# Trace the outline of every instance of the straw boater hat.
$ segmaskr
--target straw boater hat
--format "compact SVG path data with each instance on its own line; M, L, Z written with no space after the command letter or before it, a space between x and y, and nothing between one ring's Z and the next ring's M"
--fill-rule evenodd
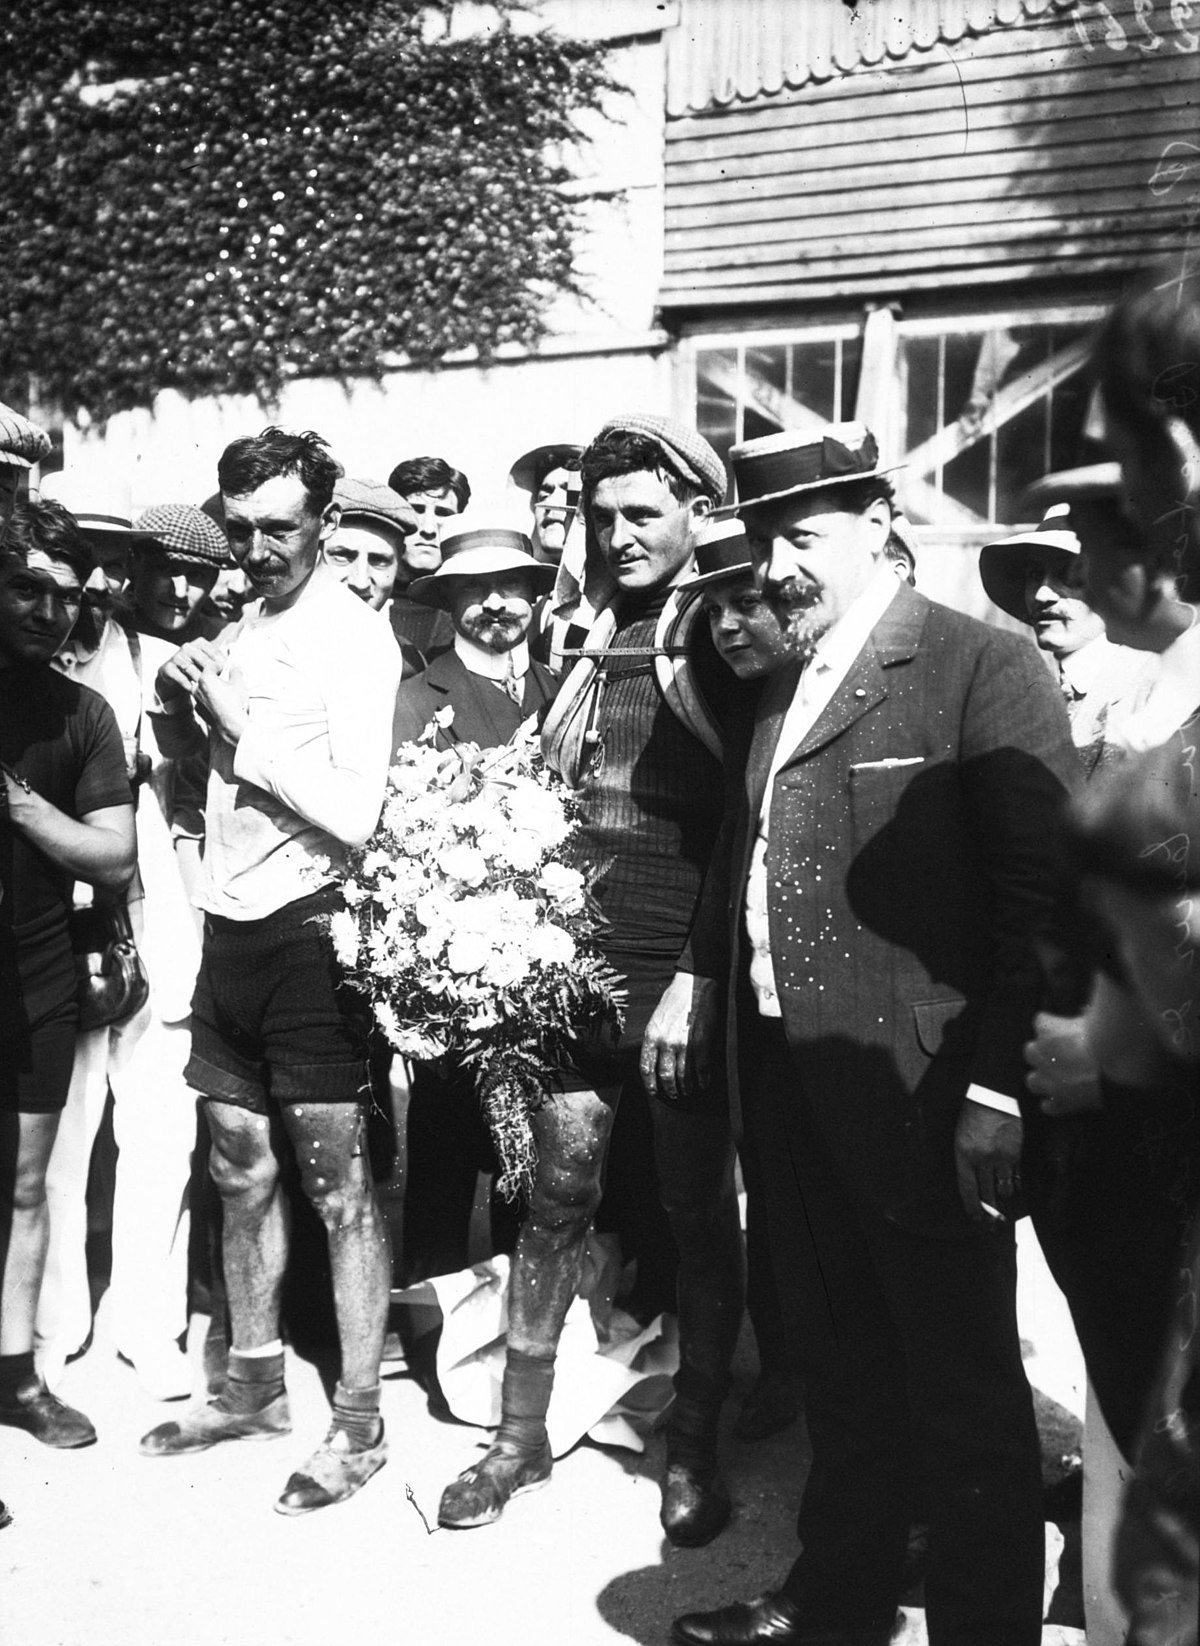
M374 480L342 477L335 485L332 501L340 508L342 520L361 518L376 520L405 535L415 532L417 528L417 517L410 503L390 487Z
M753 573L752 561L743 523L739 518L727 518L715 522L705 528L697 543L695 551L696 572L676 586L680 593L699 589L717 582L734 580Z
M27 469L49 456L52 447L50 438L44 430L14 409L0 401L0 464Z
M514 462L509 472L509 479L515 488L534 496L548 473L557 468L578 470L584 449L582 443L558 442L536 446L526 452Z
M180 563L208 565L221 567L232 564L227 540L222 530L202 509L189 504L173 503L155 506L142 514L135 523L138 532L148 534L153 541L152 547L161 550L165 558Z
M798 494L853 483L891 473L903 465L881 466L875 437L862 422L829 424L819 433L794 429L735 445L729 452L737 485L739 511Z
M108 477L85 476L66 470L44 476L40 488L41 498L59 502L71 513L80 529L87 533L122 539L132 544L153 541L153 533L134 529L131 490L128 483Z
M1065 561L1082 553L1082 545L1072 518L1072 506L1068 501L1051 503L1037 526L983 546L980 552L979 567L981 581L989 598L1005 612L1025 623L1030 623L1025 594L1026 575L1029 563L1036 557L1043 560L1049 555L1061 556Z
M536 591L544 592L553 585L556 568L533 559L531 542L525 534L512 528L476 523L465 514L456 520L454 532L441 540L442 564L435 573L415 579L407 588L409 598L431 606L445 608L452 580L483 577L518 570L530 576Z

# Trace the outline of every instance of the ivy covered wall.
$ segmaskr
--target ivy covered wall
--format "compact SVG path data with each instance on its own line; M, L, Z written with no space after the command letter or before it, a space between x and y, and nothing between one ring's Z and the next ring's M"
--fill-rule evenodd
M20 402L30 375L65 412L103 419L172 387L189 395L251 393L269 401L289 374L377 375L390 354L432 364L449 351L475 347L485 361L500 344L536 342L548 298L572 287L573 208L551 155L574 136L573 118L598 104L607 83L601 51L592 44L503 29L479 38L426 40L429 7L412 0L23 0L0 27L0 386Z

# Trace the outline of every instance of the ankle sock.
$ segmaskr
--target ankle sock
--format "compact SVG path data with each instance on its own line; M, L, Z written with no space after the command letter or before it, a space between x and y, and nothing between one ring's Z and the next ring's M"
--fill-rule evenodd
M19 1386L35 1375L33 1350L29 1350L15 1354L0 1355L0 1399L14 1399Z
M332 1409L334 1426L347 1434L353 1450L367 1450L378 1444L383 1435L383 1421L380 1414L381 1383L377 1383L364 1389L349 1389L339 1381L333 1394Z
M545 1420L554 1383L555 1357L534 1356L510 1348L507 1353L502 1388L502 1413L497 1439L509 1441L531 1450L543 1445L547 1437Z
M228 1357L228 1373L222 1394L218 1397L220 1405L229 1412L247 1413L260 1411L284 1393L284 1356L281 1348L277 1353L266 1356L231 1350Z

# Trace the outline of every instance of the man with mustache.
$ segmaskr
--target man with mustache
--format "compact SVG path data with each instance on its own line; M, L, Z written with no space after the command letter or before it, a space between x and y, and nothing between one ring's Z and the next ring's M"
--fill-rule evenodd
M490 749L505 744L527 718L542 719L557 690L557 677L530 657L527 639L538 594L553 582L553 569L536 562L525 534L492 524L486 516L456 518L442 545L441 567L410 585L410 598L451 616L455 643L399 688L393 725L393 746L417 739L440 712L451 709L454 717L437 731L436 746L447 749L466 743ZM414 1065L406 1122L408 1171L403 1216L404 1282L408 1283L465 1268L468 1260L468 1234L477 1173L495 1166L472 1072L461 1067L435 1068L419 1063ZM510 1249L516 1237L516 1216L494 1202L492 1236L497 1249ZM535 1197L530 1215L541 1209Z
M1103 618L1088 604L1084 591L1087 521L1086 511L1066 501L1053 501L1036 527L984 546L980 554L980 575L986 592L998 607L1030 626L1039 649L1052 661L1063 692L1075 742L1087 779L1121 754L1120 741L1111 734L1122 717L1134 710L1150 689L1155 667L1151 655L1107 640Z
M211 1171L222 1200L225 1278L232 1331L227 1378L214 1399L143 1437L144 1455L167 1456L200 1451L223 1441L273 1438L291 1431L278 1310L289 1241L279 1164L286 1149L296 1158L303 1189L326 1227L342 1360L325 1442L289 1480L275 1508L292 1516L345 1500L386 1462L379 1376L390 1289L389 1247L366 1164L367 1010L339 981L325 917L341 906L337 877L344 846L364 843L376 826L384 797L401 657L388 628L345 586L321 554L339 515L332 497L339 470L320 436L271 428L226 447L217 471L230 549L257 598L218 643L198 639L178 650L158 673L162 746L174 720L180 744L196 740L195 710L207 725L210 757L203 884L204 939L186 1078L202 1094L212 1143Z
M675 1620L674 1638L691 1646L885 1646L896 1618L914 1488L920 1485L931 1531L926 1600L931 1640L1037 1646L1041 1635L1043 1543L1039 1446L1016 1326L1013 1216L1021 1140L1022 1047L1039 993L1034 938L1054 909L1054 829L1076 765L1060 695L1028 643L934 604L896 577L886 557L893 493L869 430L855 424L784 433L733 448L734 470L756 574L794 648L794 662L770 676L760 700L745 778L724 822L686 961L691 973L728 985L728 1052L735 1108L762 1164L769 1236L802 1374L812 1457L798 1524L803 1550L777 1592ZM714 997L684 975L702 1009Z

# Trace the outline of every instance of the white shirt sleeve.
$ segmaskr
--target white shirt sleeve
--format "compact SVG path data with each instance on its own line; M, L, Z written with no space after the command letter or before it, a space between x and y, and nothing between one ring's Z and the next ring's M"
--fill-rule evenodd
M382 807L391 752L393 710L403 662L389 630L365 640L360 633L357 646L331 648L322 673L322 711L319 716L297 717L284 727L256 728L252 717L235 751L233 770L237 778L264 789L298 815L348 847L363 844L375 829Z

